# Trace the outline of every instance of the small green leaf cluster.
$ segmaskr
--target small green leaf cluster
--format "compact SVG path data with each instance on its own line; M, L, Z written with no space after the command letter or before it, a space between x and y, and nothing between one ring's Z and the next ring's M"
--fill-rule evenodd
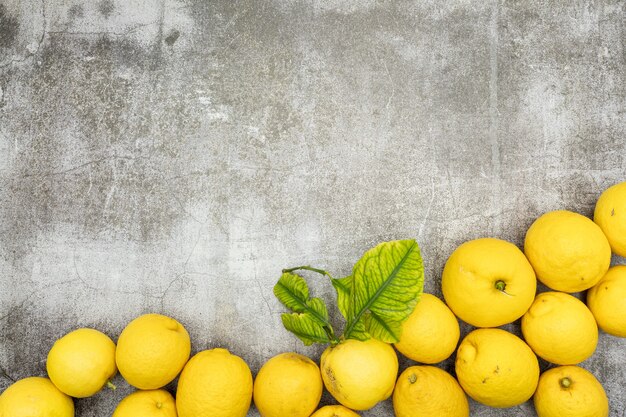
M336 345L342 340L347 339L366 340L372 337L388 343L398 342L401 334L402 322L406 320L413 310L423 290L423 264L418 243L414 240L400 240L381 243L368 251L354 265L351 276L335 279L326 271L308 266L285 269L274 289L275 296L291 312L282 314L281 318L285 328L295 334L306 345L317 343ZM338 338L329 320L328 309L321 298L311 298L307 284L303 277L294 272L299 270L313 271L328 277L337 293L337 307L346 321L342 335Z

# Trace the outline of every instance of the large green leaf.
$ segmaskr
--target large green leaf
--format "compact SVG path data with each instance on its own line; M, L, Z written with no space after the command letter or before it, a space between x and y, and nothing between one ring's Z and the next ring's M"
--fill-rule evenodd
M345 338L362 339L368 334L377 339L390 343L399 341L402 323L412 312L423 289L423 265L419 247L414 240L403 240L382 243L371 249L355 264L350 285L346 282L341 282L343 288L338 290L338 294L346 288L350 287L349 298L339 309L346 309L347 323L344 333Z
M297 336L307 345L314 343L323 343L336 342L332 328L329 322L328 313L326 306L322 300L318 298L309 298L309 290L304 278L296 274L289 272L284 272L274 288L274 294L283 305L294 312L293 314L286 313L282 314L281 318L285 328L293 333Z

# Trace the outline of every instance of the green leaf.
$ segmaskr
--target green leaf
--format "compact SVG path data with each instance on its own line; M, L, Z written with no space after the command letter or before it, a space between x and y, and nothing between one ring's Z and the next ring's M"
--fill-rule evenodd
M350 302L350 293L352 289L353 276L349 276L339 279L331 279L331 282L337 293L337 305L342 315L347 319L349 314ZM364 321L356 324L351 333L351 338L361 340L366 340L370 338L370 336L365 329Z
M285 328L296 335L304 344L308 346L314 343L330 343L331 341L327 333L322 325L308 313L283 313L281 316L282 322Z
M419 247L414 240L403 240L382 243L371 249L354 265L349 300L345 302L342 308L346 310L347 322L344 337L362 339L366 333L379 340L390 343L399 341L402 323L412 312L423 289L423 265ZM342 282L343 287L338 293L347 287L347 282Z
M340 311L343 316L347 319L348 315L349 304L350 298L350 294L352 287L352 276L342 278L338 279L331 279L331 282L337 293L337 304Z
M322 300L318 298L309 299L309 289L304 278L296 274L289 272L284 272L274 288L274 294L283 305L294 312L291 314L285 313L281 316L285 328L295 334L307 345L314 343L337 343L332 327L329 322L328 312L326 306Z
M282 304L289 309L298 312L304 312L306 309L306 302L309 298L309 290L305 280L301 276L288 272L284 272L274 288L274 294Z
M289 309L297 313L308 313L317 321L322 324L328 323L328 313L323 301L317 298L309 299L309 289L303 277L289 272L284 272L274 288L274 294L283 305Z

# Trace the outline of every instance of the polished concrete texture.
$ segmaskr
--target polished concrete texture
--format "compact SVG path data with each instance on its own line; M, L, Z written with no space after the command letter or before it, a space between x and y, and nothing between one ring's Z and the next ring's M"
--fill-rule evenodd
M365 250L383 240L417 238L425 260L426 290L439 295L442 267L454 248L468 239L493 235L522 245L525 231L537 216L552 209L570 209L591 216L596 199L606 187L626 179L624 1L541 1L205 0L0 0L0 368L0 390L14 379L45 373L45 356L54 339L79 326L93 326L116 338L126 323L145 311L173 315L190 330L194 351L221 346L245 358L255 374L264 361L281 351L296 350L318 359L323 347L306 348L280 325L281 307L271 292L283 267L312 263L342 277ZM610 398L612 417L626 416L626 341L601 333L597 353L582 365L600 378ZM119 390L76 401L77 416L107 416L130 388L118 377ZM472 403L472 416L533 416L532 403L500 411ZM332 303L335 291L324 278L309 276L313 293ZM362 416L392 416L388 400ZM453 372L452 358L440 366ZM518 322L507 328L519 333Z

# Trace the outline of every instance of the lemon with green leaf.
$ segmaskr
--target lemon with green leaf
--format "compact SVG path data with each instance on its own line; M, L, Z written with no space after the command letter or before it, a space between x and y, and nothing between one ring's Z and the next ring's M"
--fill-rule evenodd
M402 332L402 324L412 313L423 290L423 264L418 244L410 239L382 243L367 251L355 264L349 277L336 279L324 270L308 266L285 269L273 290L278 300L292 312L281 314L284 327L293 333L307 345L315 343L331 344L322 354L320 366L324 383L327 389L342 405L355 410L366 410L391 396L398 371L398 360L396 352L390 344L399 342ZM343 334L340 338L334 330L325 304L320 298L311 298L305 278L294 272L301 270L314 272L327 276L337 292L337 306L346 321Z
M398 357L392 346L376 339L372 338L366 341L348 339L335 346L328 347L323 353L321 359L321 371L325 387L338 402L347 407L354 410L367 410L390 397L393 391L398 371Z

